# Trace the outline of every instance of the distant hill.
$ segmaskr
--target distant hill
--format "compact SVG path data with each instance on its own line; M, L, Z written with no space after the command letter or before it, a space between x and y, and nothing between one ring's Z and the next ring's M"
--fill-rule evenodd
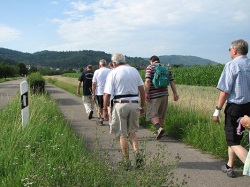
M63 69L72 68L79 68L86 67L88 64L97 65L100 59L106 59L107 62L110 62L111 58L111 54L100 51L85 50L79 51L64 51L60 52L54 51L42 51L34 53L25 53L9 49L4 48L0 48L0 61L4 59L5 62L10 62L13 60L19 63L23 63L27 65L31 65L39 67L39 66L57 68ZM210 60L205 59L193 56L188 56L172 55L168 56L167 55L163 56L160 56L161 63L168 64L174 65L172 64L188 66L197 65L218 64ZM127 63L133 66L139 67L140 66L145 66L149 64L149 58L134 57L130 57L126 56Z
M89 64L96 65L98 65L100 59L104 59L108 62L112 61L111 60L111 54L108 54L104 52L98 51L87 50L79 51L65 51L61 52L51 51L42 51L34 53L25 53L17 51L4 48L0 48L0 58L5 59L11 59L17 61L17 62L21 62L27 65L39 66L57 68L65 69L70 68L80 68L85 67ZM143 58L137 57L126 57L127 63L134 66L142 66L146 64L147 63Z
M186 66L201 65L214 65L219 64L215 62L207 59L199 58L201 57L191 56L173 55L162 55L164 56L159 56L160 60L162 64L180 65ZM143 58L147 61L149 61L150 58Z

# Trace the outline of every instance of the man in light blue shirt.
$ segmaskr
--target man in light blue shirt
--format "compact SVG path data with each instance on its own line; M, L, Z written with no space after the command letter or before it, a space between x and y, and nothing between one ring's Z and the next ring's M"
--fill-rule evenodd
M219 122L219 114L225 102L227 103L225 109L225 125L224 129L225 131L228 148L228 155L229 159L226 165L222 166L221 170L225 173L231 178L235 177L233 166L236 154L244 164L247 154L247 150L243 147L240 144L243 134L239 133L237 135L237 128L239 124L237 120L245 115L250 115L250 61L247 56L248 50L248 43L241 39L232 42L229 49L230 55L233 60L226 64L219 80L217 87L220 91L219 97L215 111L213 115L215 121ZM244 130L244 128L241 129Z

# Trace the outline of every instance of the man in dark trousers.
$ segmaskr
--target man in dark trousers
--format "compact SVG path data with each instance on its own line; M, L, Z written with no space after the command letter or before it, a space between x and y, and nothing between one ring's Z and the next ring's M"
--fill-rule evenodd
M215 111L213 115L215 121L218 122L219 118L220 111L226 102L226 106L224 111L225 115L225 125L224 129L226 137L226 141L228 146L228 162L220 168L226 175L234 179L235 175L233 167L236 156L244 163L246 159L247 154L247 150L240 144L243 136L242 132L236 132L239 124L237 120L245 115L250 115L250 61L247 56L248 50L248 43L241 39L232 42L229 51L230 56L232 60L226 64L220 78L218 83L217 88L220 92L219 97ZM244 128L241 129L244 130Z
M80 90L82 82L83 82L83 93L82 100L85 108L88 115L88 119L91 119L93 116L94 100L92 100L92 96L91 91L93 75L94 74L93 70L92 65L88 65L86 69L81 75L78 80L79 81L78 85L78 89L77 92L79 96L80 94Z

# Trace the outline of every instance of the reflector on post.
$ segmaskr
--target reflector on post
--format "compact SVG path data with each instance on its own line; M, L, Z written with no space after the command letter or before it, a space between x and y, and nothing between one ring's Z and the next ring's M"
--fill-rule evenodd
M20 85L21 99L21 111L22 121L22 125L24 128L27 124L29 120L29 113L28 98L28 85L27 81L23 81Z

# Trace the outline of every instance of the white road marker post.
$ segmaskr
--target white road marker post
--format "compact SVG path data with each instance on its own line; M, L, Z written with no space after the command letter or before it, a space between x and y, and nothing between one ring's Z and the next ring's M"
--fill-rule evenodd
M28 97L28 85L27 81L23 81L20 85L21 101L21 111L22 121L22 125L24 128L27 124L29 120L29 114Z

